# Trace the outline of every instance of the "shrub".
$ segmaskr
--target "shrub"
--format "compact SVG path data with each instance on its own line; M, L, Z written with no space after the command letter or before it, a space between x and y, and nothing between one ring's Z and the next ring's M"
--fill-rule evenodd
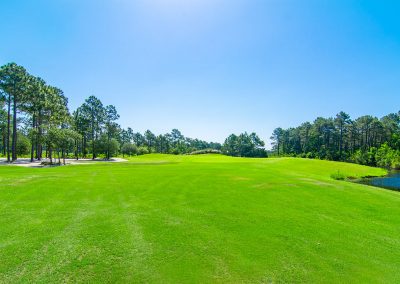
M135 144L127 143L123 145L121 150L122 154L132 156L132 155L136 155L138 153L138 149L136 145Z
M392 149L385 143L377 151L375 159L376 159L377 163L378 166L386 168L390 168L392 165L393 157L394 153L393 149Z
M137 153L139 155L149 154L149 151L147 147L142 146L138 148Z
M396 157L392 162L392 163L391 167L396 170L400 170L400 153L398 152L397 151L397 155Z
M351 160L356 163L359 164L373 166L377 165L376 164L376 157L377 149L374 147L370 147L372 148L368 151L357 150L352 156Z
M26 136L19 134L18 137L16 145L16 150L18 155L27 155L30 153L31 149L31 144L29 140Z
M346 179L346 175L342 173L339 170L335 173L331 174L331 178L337 180L344 180Z
M309 152L306 154L306 158L312 159L316 157L315 156L313 152Z
M190 155L209 154L221 154L221 151L220 150L210 149L203 149L201 150L197 150L190 153Z
M108 139L106 135L103 135L96 145L96 148L99 154L103 154L106 155L107 151L110 151L110 157L117 155L120 147L119 143L115 138L111 138L109 142Z
M177 155L181 153L179 149L177 148L172 148L170 151L171 154Z
M400 167L400 155L399 151L397 151L389 147L388 143L384 143L377 151L375 157L377 165L381 167L399 169Z

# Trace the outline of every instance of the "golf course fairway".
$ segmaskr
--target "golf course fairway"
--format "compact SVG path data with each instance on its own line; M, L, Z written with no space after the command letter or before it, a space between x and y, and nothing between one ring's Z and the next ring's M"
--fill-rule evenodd
M198 283L344 282L351 283L380 282L400 283L400 193L344 181L333 180L330 175L338 172L353 177L385 175L385 170L344 163L291 158L265 159L235 158L217 155L181 156L151 154L132 158L122 163L104 163L43 168L26 168L14 166L0 166L0 283L41 282Z

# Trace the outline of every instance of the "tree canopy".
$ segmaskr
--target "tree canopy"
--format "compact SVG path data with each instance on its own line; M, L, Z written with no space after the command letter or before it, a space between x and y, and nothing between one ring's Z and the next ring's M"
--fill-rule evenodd
M264 150L265 143L259 138L257 134L253 132L253 133L249 134L246 132L239 135L231 134L225 141L222 148L222 152L227 155L241 157L267 157L267 153L265 149Z
M327 118L319 117L315 119L313 123L306 122L297 127L288 129L276 128L271 137L274 152L278 155L314 158L353 162L373 166L400 167L400 113L391 113L381 118L365 115L352 120L346 112L339 112L335 117Z

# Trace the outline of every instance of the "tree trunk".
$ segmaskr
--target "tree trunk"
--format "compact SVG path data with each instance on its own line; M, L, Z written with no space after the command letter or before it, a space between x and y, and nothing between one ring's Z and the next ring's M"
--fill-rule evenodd
M110 158L110 134L108 134L108 138L107 153L107 160L111 159Z
M94 161L95 157L95 136L94 121L94 114L92 111L92 118L91 116L92 122L92 158Z
M343 135L343 126L341 126L340 129L340 133L339 148L339 155L341 161L342 159L342 151Z
M7 146L6 142L7 144L6 137L6 131L3 127L2 134L3 146L2 153L3 151L3 156L6 156L6 144Z
M95 134L93 129L92 131L92 158L94 161L95 157Z
M39 143L38 132L36 132L35 148L35 159L38 159L38 149L39 145L38 147ZM36 119L35 124L35 130L38 131L38 119Z
M17 154L16 150L17 142L17 100L15 95L14 94L13 101L13 130L12 149L12 161L16 161L17 159Z
M32 132L31 145L31 160L29 161L33 162L34 160L34 154L35 144L34 146L35 141L33 133ZM35 128L35 115L33 115L32 120L32 130L36 129Z
M83 158L86 158L87 152L86 154L87 142L86 136L84 133L83 138L83 150L82 148L83 154Z
M76 160L80 159L79 158L78 156L79 154L79 142L77 138L75 141L75 152Z
M280 142L278 139L277 144L278 157L279 155L280 157Z
M95 157L95 141L93 137L92 146L92 158L94 161Z
M9 95L8 98L8 105L7 122L7 137L6 141L7 153L7 162L9 162L11 161L10 156L10 131L11 125L10 127L11 113L11 95Z
M38 124L38 156L37 158L39 161L42 160L43 145L42 144L42 116L41 111L39 111ZM47 148L46 150L46 158L47 156Z
M46 147L46 157L47 155L47 148L49 148L48 154L48 156L49 154L50 164L53 164L52 153L52 148L50 147Z

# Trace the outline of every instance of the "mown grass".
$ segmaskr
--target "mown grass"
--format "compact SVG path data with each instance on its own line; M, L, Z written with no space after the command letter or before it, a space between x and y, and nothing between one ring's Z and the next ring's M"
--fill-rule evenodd
M400 193L332 179L331 175L338 172L354 177L383 175L383 170L350 164L289 158L279 159L253 159L233 158L215 155L185 156L148 155L129 159L127 163L100 164L37 169L6 166L0 168L0 282L114 282L177 283L220 282L226 283L251 282L400 282Z

